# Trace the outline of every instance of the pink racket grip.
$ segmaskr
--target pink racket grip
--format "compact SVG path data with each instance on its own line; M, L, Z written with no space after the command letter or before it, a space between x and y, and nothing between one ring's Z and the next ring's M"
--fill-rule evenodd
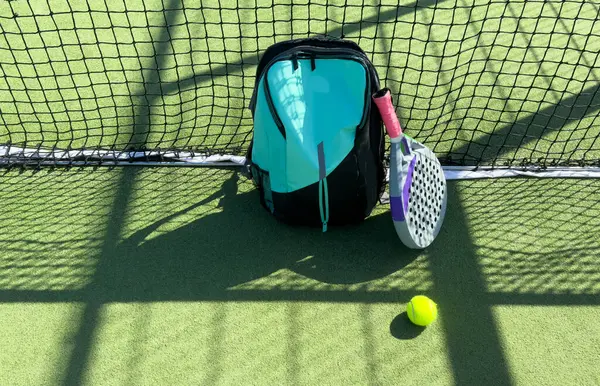
M391 139L400 138L402 134L402 130L395 111L392 101L390 89L384 88L371 95L375 104L376 104L386 128L387 132Z

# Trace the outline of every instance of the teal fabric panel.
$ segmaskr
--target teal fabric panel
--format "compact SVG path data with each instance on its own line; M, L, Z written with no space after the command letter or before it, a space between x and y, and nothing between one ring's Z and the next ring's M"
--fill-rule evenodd
M280 61L273 64L267 75L273 103L286 130L287 172L287 191L297 190L319 181L319 167L317 145L322 142L327 161L326 170L327 174L333 171L348 154L353 147L357 128L363 118L367 72L361 63L344 59L315 59L316 66L313 72L310 59L298 59L298 68L294 71L292 61Z
M263 85L265 79L261 79L257 91L257 98L254 116L254 130L252 154L252 161L260 168L270 173L270 178L271 190L277 192L288 192L286 177L286 142L276 125L268 106Z

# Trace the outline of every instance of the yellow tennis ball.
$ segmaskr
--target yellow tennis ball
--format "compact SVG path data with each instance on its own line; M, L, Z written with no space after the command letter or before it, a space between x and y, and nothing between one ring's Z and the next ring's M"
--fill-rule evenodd
M410 321L417 325L422 326L426 326L430 324L437 319L437 304L427 297L423 295L418 295L413 297L410 301L407 306L407 314Z

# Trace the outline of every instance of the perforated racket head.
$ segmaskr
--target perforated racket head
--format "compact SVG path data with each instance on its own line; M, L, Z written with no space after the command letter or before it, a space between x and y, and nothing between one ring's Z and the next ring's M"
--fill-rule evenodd
M443 171L439 162L435 156L430 150L425 148L415 152L416 162L414 168L411 185L409 189L409 196L408 211L406 218L411 238L418 248L424 248L431 244L439 232L445 216L447 193L446 182Z
M397 233L403 243L410 248L421 249L428 247L437 236L442 226L445 217L447 198L447 186L442 167L434 153L429 149L413 140L408 140L411 150L409 154L401 155L402 160L399 167L399 181L402 193L402 215L395 218L394 222Z

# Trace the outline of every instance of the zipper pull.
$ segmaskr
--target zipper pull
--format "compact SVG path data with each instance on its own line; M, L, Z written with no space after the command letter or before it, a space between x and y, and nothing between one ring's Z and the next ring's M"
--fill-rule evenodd
M311 65L311 69L313 72L316 68L316 63L315 56L314 54L310 56Z
M322 228L324 233L327 231L328 226L327 226L329 218L329 201L327 179L322 179L319 183L319 206L321 217L321 219L323 226Z
M323 226L323 232L327 232L327 223L329 219L329 200L327 179L325 163L324 145L322 141L317 147L318 158L319 168L319 208L322 222Z
M323 180L324 195L325 215L323 227L323 232L327 232L327 225L329 218L329 198L328 187L327 178L326 176Z

